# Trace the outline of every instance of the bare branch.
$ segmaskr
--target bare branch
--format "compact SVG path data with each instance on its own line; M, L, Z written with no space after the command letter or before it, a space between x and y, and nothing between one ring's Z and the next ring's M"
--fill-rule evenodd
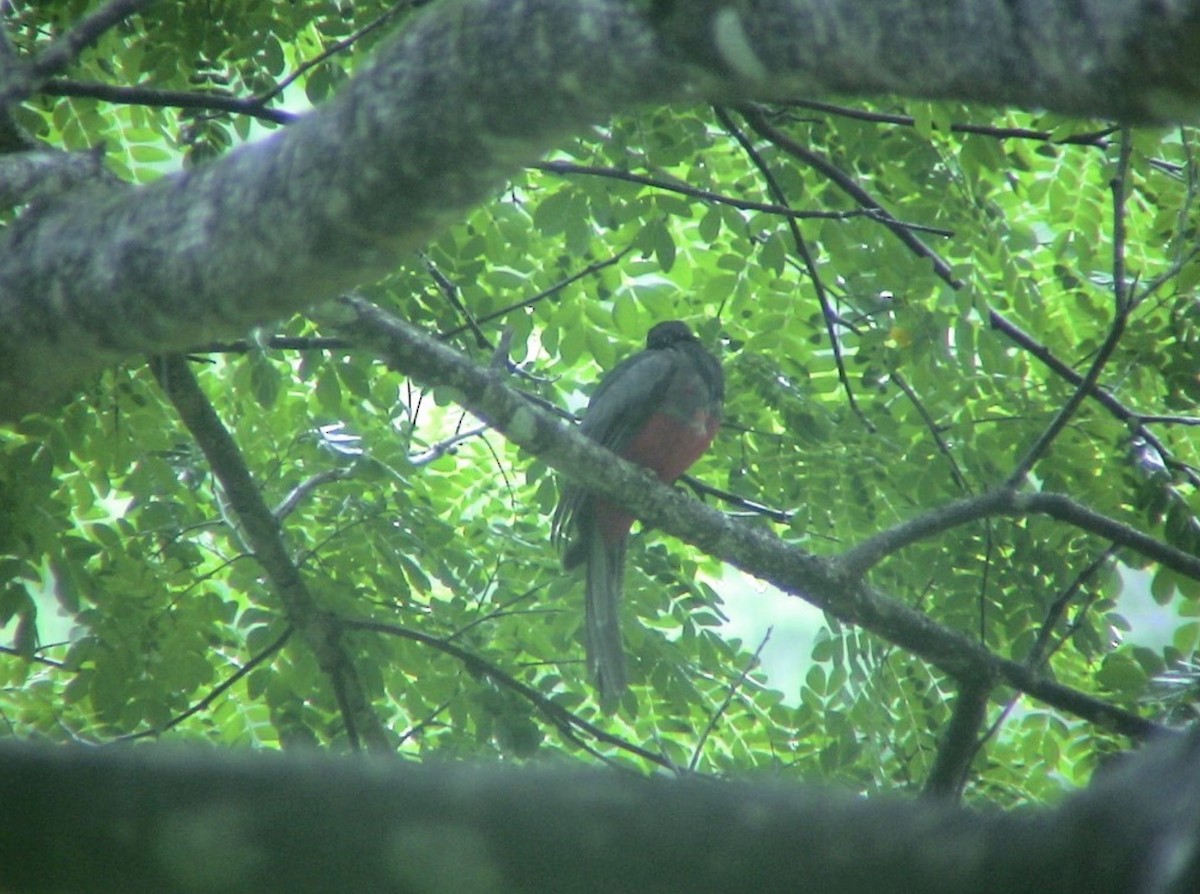
M796 251L813 286L822 312L822 317L834 359L840 382L846 395L849 407L868 431L874 432L875 428L859 406L847 374L840 340L834 323L839 319L830 303L827 292L811 253L795 219L790 218L787 222ZM779 204L787 204L787 197L770 166L724 109L717 107L716 112L719 121L734 138L763 177L771 194ZM751 125L755 127L755 120L748 117Z
M965 133L987 136L999 139L1022 139L1053 143L1057 145L1079 145L1102 149L1108 148L1108 138L1119 128L1113 127L1056 138L1052 132L1021 128L963 123L951 123L948 131L954 133ZM916 126L916 119L912 116L874 111L811 100L788 100L778 105L822 112L837 116L868 122L893 125L911 128Z
M888 556L914 543L959 526L993 516L1008 515L1044 514L1068 523L1132 550L1186 576L1200 580L1200 559L1153 538L1130 526L1091 510L1062 493L1022 493L1002 487L982 494L949 503L885 530L849 549L840 556L838 564L846 573L863 574Z
M187 348L186 354L223 353L249 353L267 348L277 350L308 351L326 351L353 348L352 343L345 339L332 337L299 337L273 336L260 343L252 340L240 340L228 342L216 342Z
M935 536L948 530L992 516L1004 514L1012 501L1012 492L1002 489L997 489L946 504L884 530L842 553L838 563L850 574L863 575L885 558L912 544Z
M1089 391L1089 395L1103 406L1116 418L1134 426L1136 434L1145 439L1163 458L1169 467L1184 472L1195 485L1200 486L1200 475L1172 458L1170 453L1161 440L1145 426L1156 421L1179 422L1180 418L1187 419L1192 417L1170 417L1165 419L1140 413L1127 407L1109 391L1097 383ZM1041 343L995 310L989 310L989 321L992 328L1001 332L1016 344L1035 357L1066 381L1077 387L1083 384L1084 378L1052 353L1047 346Z
M1112 560L1117 550L1114 545L1110 545L1094 560L1085 568L1081 570L1050 606L1040 629L1026 659L1026 663L1035 670L1044 667L1052 652L1051 644L1054 634L1068 607L1086 583ZM1063 640L1059 639L1057 644L1061 646Z
M352 473L346 469L327 469L313 475L296 485L273 510L273 515L281 521L293 512L301 502L323 485L332 481L344 479Z
M938 450L946 459L950 467L952 479L961 492L965 494L971 494L972 490L948 444L942 436L941 430L918 395L901 374L897 371L890 374L891 381L899 387L916 409L926 426Z
M959 799L965 785L971 765L977 752L978 732L985 720L989 695L996 681L985 679L960 683L950 723L939 747L934 765L923 791L929 796L950 801Z
M1131 527L1083 506L1065 494L1048 493L1018 494L1014 506L1019 512L1036 512L1066 522L1130 549L1189 578L1200 580L1200 558L1159 541Z
M584 165L558 160L528 165L533 169L564 176L593 176L622 181L690 197L714 204L725 205L739 210L754 211L794 219L847 220L865 217L882 221L884 217L878 209L862 208L849 211L815 210L799 210L782 203L759 202L693 187L682 181L669 180L608 167ZM905 222L904 226L910 229L947 237L952 236L952 232L946 229Z
M411 454L408 458L410 463L414 466L421 466L435 461L450 452L460 443L483 434L490 428L484 424L466 430L436 443L419 453Z
M728 710L736 694L752 670L759 665L761 655L773 634L773 627L768 627L753 655L748 659L738 677L727 686L725 697L717 708L711 712L709 719L695 744L689 764L689 770L695 771L701 757L706 742Z
M502 308L478 318L475 323L481 325L505 316L514 311L528 308L548 298L555 296L574 283L618 263L632 250L632 246L627 246L605 260L592 263L545 289L528 298ZM468 326L464 325L441 332L442 339L449 339L467 330Z

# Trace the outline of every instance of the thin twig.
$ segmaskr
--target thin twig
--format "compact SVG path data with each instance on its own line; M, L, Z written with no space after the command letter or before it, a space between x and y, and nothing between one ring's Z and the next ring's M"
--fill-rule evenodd
M1055 630L1069 606L1086 582L1107 565L1117 552L1117 547L1111 543L1096 559L1079 572L1048 609L1045 617L1027 657L1026 662L1033 670L1039 670L1044 667L1051 653L1049 646Z
M436 443L419 453L409 455L408 460L412 466L417 467L429 464L446 455L462 442L481 435L491 427L485 424L481 424Z
M475 654L446 640L388 623L355 619L341 619L339 624L346 629L374 632L406 639L423 644L453 657L473 673L485 676L518 694L532 705L564 736L598 758L608 759L579 738L578 731L583 731L597 740L626 751L656 765L673 770L676 766L663 756L607 732L576 715L500 668Z
M347 350L355 347L354 343L347 339L335 337L305 337L273 336L260 342L252 340L244 339L227 342L214 342L190 348L185 352L190 355L213 353L247 353L269 349L280 350L311 351Z
M562 161L549 161L528 165L533 169L562 176L584 175L622 181L690 197L740 210L760 212L794 219L845 220L864 218L882 220L877 209L861 208L848 211L818 210L798 210L787 205L743 199L691 186L685 182L669 180L608 167L583 165ZM911 229L948 237L954 235L951 231L941 228L905 223Z
M5 646L0 646L0 653L16 656L24 660L63 670L67 665L63 662L37 654L29 655L23 650L17 648Z
M1083 607L1072 623L1071 628L1051 647L1050 642L1054 630L1069 604L1085 582L1110 561L1116 552L1116 547L1110 544L1101 555L1086 568L1080 572L1050 607L1036 640L1025 660L1025 665L1032 671L1040 673L1053 653L1060 648L1082 621ZM975 743L975 752L971 757L972 763L975 756L999 731L1022 697L1022 693L1018 691L1008 700L995 719Z
M329 469L313 475L293 488L275 508L273 513L277 519L281 521L293 512L303 500L321 486L332 481L345 479L353 473L346 469Z
M1127 407L1108 390L1098 384L1094 384L1088 394L1103 406L1116 418L1133 426L1135 434L1141 437L1158 452L1168 466L1187 475L1193 485L1200 486L1200 476L1188 466L1173 459L1165 444L1146 427L1156 417L1143 415ZM1047 346L1041 343L995 310L989 310L989 322L992 328L1002 333L1021 348L1032 355L1070 384L1078 387L1083 384L1085 378L1053 354ZM1163 421L1172 422L1178 421L1173 418Z
M836 315L831 305L821 277L796 220L790 218L787 222L797 252L800 256L817 296L840 382L846 395L849 407L870 433L874 433L875 427L860 408L850 383L846 369L840 341L835 326ZM788 205L787 197L769 165L725 110L719 107L714 110L720 122L739 144L763 177L771 194L779 204ZM753 127L755 121L748 119Z
M219 697L257 667L281 649L286 643L293 633L293 628L289 625L280 636L214 688L205 696L180 714L176 716L160 727L118 737L113 742L127 741L150 737L158 737L208 707Z
M901 222L892 215L851 177L827 160L769 124L764 114L758 108L748 107L741 110L756 133L824 175L862 207L872 209L884 225L900 239L914 254L931 262L935 273L948 284L957 290L964 284L954 276L951 266Z
M265 106L264 101L256 97L243 98L215 92L170 90L140 86L122 86L55 78L42 85L41 92L47 95L69 97L84 97L120 105L137 105L154 108L170 108L238 114L278 124L291 124L301 116L297 113Z
M442 272L426 253L421 252L420 256L439 290L451 305L460 317L466 320L466 327L474 334L477 346L483 349L494 350L494 347L481 329L479 324L461 300L458 287L446 276Z
M952 477L956 485L963 494L971 494L972 490L936 423L920 398L900 373L897 371L890 374L891 379L904 393L916 409L924 422L940 453L945 456L949 464Z
M314 57L305 61L293 72L282 80L268 93L261 97L259 101L264 102L280 94L295 81L312 69L356 43L365 36L381 27L402 11L407 11L424 5L429 0L404 0L381 13L369 22L346 37L335 42Z
M1015 488L1021 485L1040 458L1045 454L1098 382L1101 373L1123 335L1131 306L1125 281L1124 254L1125 219L1125 185L1132 149L1132 135L1127 128L1123 133L1117 171L1112 180L1114 225L1114 316L1109 332L1082 380L1051 422L1014 468L1006 481L1006 486Z
M688 767L690 771L695 772L705 744L720 720L728 710L734 697L743 685L749 674L758 665L761 654L773 634L773 626L769 626L755 651L751 657L745 664L737 679L731 682L727 688L725 697L717 709L712 712L694 748Z
M1109 144L1107 138L1119 128L1108 127L1098 131L1070 135L1062 138L1055 138L1051 132L1025 128L955 123L950 123L950 132L988 136L1000 139L1023 139L1052 143L1056 145L1078 145L1106 149ZM811 100L789 100L778 105L813 110L862 121L909 127L915 127L916 119L911 116L871 111Z
M632 250L633 246L627 246L605 260L593 263L547 288L526 299L499 309L476 320L477 324L482 325L517 310L526 309L561 292L571 284L616 264ZM443 340L448 340L464 332L469 327L465 325L441 332L438 337Z

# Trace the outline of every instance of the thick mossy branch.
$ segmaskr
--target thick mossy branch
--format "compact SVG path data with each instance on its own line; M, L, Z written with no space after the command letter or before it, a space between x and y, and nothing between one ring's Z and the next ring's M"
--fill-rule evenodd
M994 892L1053 891L1057 894L1191 894L1200 886L1200 735L1160 743L1053 811L981 814L943 805L785 785L715 784L709 780L637 779L607 772L428 764L419 766L319 756L220 754L154 749L55 749L0 742L0 877L8 894L159 894L166 891L223 892L454 892L458 894L504 894L508 892L794 892Z
M385 274L403 253L416 248L483 201L510 175L573 132L640 106L673 102L762 100L833 92L953 98L1135 120L1164 120L1191 117L1200 105L1200 0L1069 0L1031 5L968 0L932 4L918 0L779 0L636 3L629 0L445 0L416 13L333 100L282 131L201 168L185 171L143 188L78 194L34 209L0 237L0 421L47 409L97 371L135 355L179 350L293 313Z

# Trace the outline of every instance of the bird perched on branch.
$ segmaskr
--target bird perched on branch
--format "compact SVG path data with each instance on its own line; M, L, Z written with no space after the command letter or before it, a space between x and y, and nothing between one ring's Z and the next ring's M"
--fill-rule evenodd
M725 383L719 362L682 321L664 321L648 330L645 350L622 361L603 378L593 394L579 431L623 458L654 471L664 483L675 482L709 447L720 425ZM604 709L613 711L628 685L619 622L619 608L622 596L626 539L634 517L618 506L569 482L563 483L552 526L553 541L564 547L563 564L568 570L586 562L585 634L589 669Z

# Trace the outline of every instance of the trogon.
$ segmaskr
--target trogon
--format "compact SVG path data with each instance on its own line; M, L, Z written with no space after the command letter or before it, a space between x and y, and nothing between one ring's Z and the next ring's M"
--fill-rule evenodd
M600 380L579 426L582 433L627 460L653 470L663 482L672 483L709 447L719 427L724 395L724 377L719 363L682 321L664 321L648 330L645 350L622 361ZM566 481L552 522L553 541L564 548L563 565L568 570L586 562L585 637L589 670L605 710L614 710L626 688L627 676L619 623L619 608L622 597L626 539L634 519L627 511Z

